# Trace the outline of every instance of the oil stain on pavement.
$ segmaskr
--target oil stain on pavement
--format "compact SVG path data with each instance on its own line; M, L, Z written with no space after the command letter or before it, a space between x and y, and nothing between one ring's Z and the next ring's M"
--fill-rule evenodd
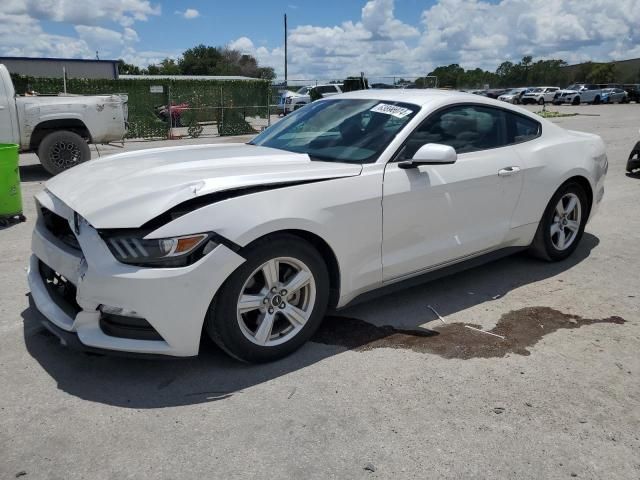
M575 315L567 314L548 307L527 307L504 314L493 329L488 332L505 337L504 339L467 328L461 323L452 323L437 326L437 330L421 329L399 329L389 325L379 326L357 319L347 317L327 316L312 340L317 343L341 346L352 350L365 351L377 348L389 348L410 349L417 352L434 354L451 359L488 358L503 357L509 353L524 355L530 355L529 348L536 344L542 337L560 329L573 329L588 325L603 323L624 324L625 320L617 316L613 316L601 319L586 319ZM482 328L473 323L468 326Z

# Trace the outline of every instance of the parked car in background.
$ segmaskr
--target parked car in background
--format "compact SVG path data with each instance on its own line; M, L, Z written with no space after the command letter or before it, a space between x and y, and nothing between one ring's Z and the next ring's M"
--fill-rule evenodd
M18 144L21 151L35 151L43 167L51 174L54 175L90 159L89 143L100 144L123 140L127 130L127 96L115 94L89 96L79 95L43 95L17 96L10 75L6 67L0 64L0 143Z
M342 84L328 84L324 85L320 85L309 87L304 87L285 99L284 113L287 114L311 102L310 92L313 89L323 97L323 98L342 93ZM302 92L305 88L306 92Z
M557 91L560 91L559 87L536 87L531 89L521 96L521 104L536 104L543 105L548 102L552 101Z
M557 91L553 98L553 103L556 105L567 103L574 105L578 105L581 103L586 103L599 104L601 101L601 89L598 85L592 84L572 84L565 89Z
M361 294L467 260L487 260L522 249L548 261L563 261L577 249L588 220L594 216L603 197L608 163L603 140L594 134L566 130L533 113L495 100L451 91L418 89L414 90L362 90L319 100L275 123L247 144L187 145L122 153L85 163L53 179L36 196L37 221L34 227L28 279L32 298L46 327L70 346L92 351L123 351L174 356L196 356L206 334L229 355L248 362L271 361L291 353L312 337L328 308L343 308Z
M286 115L286 109L287 99L296 96L304 96L309 97L309 92L313 86L310 86L304 86L295 91L296 92L288 90L282 93L279 100L278 107L278 112Z
M628 95L626 91L621 88L605 88L601 90L601 103L627 103L627 99Z
M507 93L507 89L488 89L490 90L486 90L485 96L490 97L488 98L496 99L501 95L503 95L506 91Z
M531 89L527 88L515 88L510 90L509 90L498 97L498 100L514 104L520 104L522 96Z
M629 102L633 101L637 103L640 103L640 84L625 84L623 87L624 89L627 93L627 102Z
M370 87L372 89L393 89L397 88L397 87L391 84L383 83L373 83L375 84L371 84Z

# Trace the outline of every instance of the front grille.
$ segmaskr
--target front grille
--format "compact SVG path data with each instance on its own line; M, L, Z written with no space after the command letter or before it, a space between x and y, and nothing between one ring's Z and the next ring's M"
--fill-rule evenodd
M45 207L41 207L41 211L44 224L48 231L65 244L73 249L80 250L80 246L77 239L70 226L68 221Z
M111 336L121 338L141 340L163 340L162 336L144 319L135 317L131 317L105 313L103 312L100 319L100 327L105 334Z
M76 298L76 287L64 277L39 260L39 273L51 298L57 306L61 308L70 318L75 318L78 313L82 310L78 304Z

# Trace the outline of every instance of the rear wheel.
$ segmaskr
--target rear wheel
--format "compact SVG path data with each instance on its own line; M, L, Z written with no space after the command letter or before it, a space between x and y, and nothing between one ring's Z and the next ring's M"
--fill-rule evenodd
M601 99L600 96L596 96L593 102L594 105L597 105L601 103Z
M38 156L41 163L47 172L54 175L86 161L91 158L89 146L86 140L76 133L69 131L57 131L47 135L41 142L38 151Z
M577 183L571 182L564 185L554 194L547 207L540 222L533 242L530 249L531 253L540 258L550 261L558 261L563 260L570 256L576 248L583 234L589 212L589 207L586 194L582 186Z
M544 105L545 103L545 102L544 98L539 98L537 102L539 106L540 105Z
M578 96L574 97L574 98L572 102L572 105L580 105L581 101L580 97Z
M326 265L322 257L313 246L293 235L283 234L264 239L252 246L243 255L248 260L232 274L217 294L210 309L206 324L207 331L216 344L233 357L246 362L263 362L272 361L285 356L296 350L310 338L318 327L326 311L329 293L329 277Z

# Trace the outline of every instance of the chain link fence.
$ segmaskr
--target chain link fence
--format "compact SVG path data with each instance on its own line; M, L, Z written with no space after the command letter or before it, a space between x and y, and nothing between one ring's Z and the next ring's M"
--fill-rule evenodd
M66 94L81 94L88 95L122 93L128 96L129 127L127 135L128 139L173 139L252 134L260 132L284 114L284 97L289 94L308 95L308 88L329 84L342 84L338 79L292 79L285 83L272 83L262 79L240 80L183 79L170 77L109 80L105 79L68 79L66 83ZM437 77L396 76L366 76L371 88L422 88L437 87ZM64 90L63 78L37 78L11 75L18 95L29 88L41 94L58 94Z
M249 134L258 132L270 123L271 88L268 80L200 80L163 77L159 79L68 79L66 83L66 94L90 95L119 93L128 95L128 117L129 125L127 139L157 139ZM64 90L63 78L37 78L12 75L17 94L25 92L28 86L40 94L58 94Z

